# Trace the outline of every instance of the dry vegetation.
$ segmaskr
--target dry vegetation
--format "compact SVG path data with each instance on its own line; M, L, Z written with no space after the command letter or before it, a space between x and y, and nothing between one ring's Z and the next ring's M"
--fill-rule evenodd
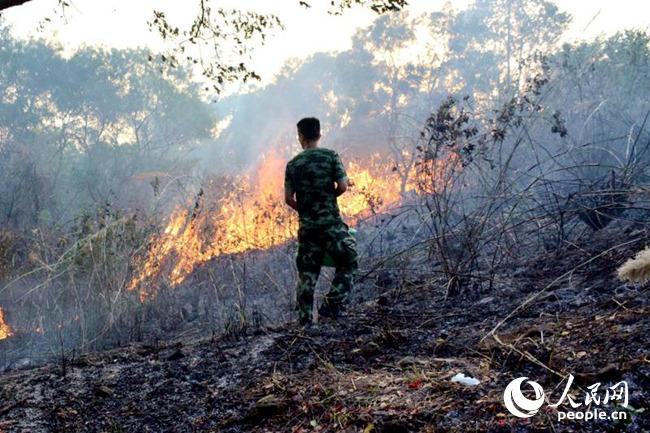
M2 377L2 428L7 431L94 432L159 431L281 432L334 431L394 432L417 431L446 432L478 431L495 432L525 431L532 432L563 431L644 432L650 424L642 409L648 397L647 329L649 308L646 291L615 281L614 269L648 240L649 233L631 222L606 228L589 242L577 245L560 255L547 254L527 266L497 275L495 288L488 293L469 293L461 298L447 298L443 278L433 276L407 281L373 278L378 295L374 300L355 305L339 323L325 323L307 332L290 325L252 328L240 333L196 339L196 334L186 334L167 342L131 344L109 352L80 356L66 364L7 374ZM631 388L628 411L632 421L622 424L603 422L595 426L583 423L558 422L554 409L528 420L518 420L508 415L502 404L503 387L514 377L529 376L551 391L554 401L567 374L575 375L575 397L593 383L611 384L625 379ZM450 381L459 371L480 380L480 385L469 387ZM611 247L611 239L624 232L631 241Z

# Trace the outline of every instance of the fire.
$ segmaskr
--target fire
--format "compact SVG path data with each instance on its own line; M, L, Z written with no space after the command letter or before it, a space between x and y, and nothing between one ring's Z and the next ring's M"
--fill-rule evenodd
M152 240L149 253L138 274L129 284L130 291L141 287L140 296L143 301L153 295L152 288L143 287L143 283L164 275L172 286L182 282L197 266L223 254L233 254L255 249L261 249L280 244L291 238L296 229L297 221L287 208L282 197L283 185L284 161L272 155L266 158L253 176L240 176L230 183L213 185L201 194L195 205L193 213L189 215L183 207L179 207L173 212L169 222L163 233ZM217 189L230 188L229 192L223 196L214 199L214 211L210 208L212 187Z
M2 340L12 336L13 332L11 328L5 323L4 318L4 313L1 307L0 310L0 340Z
M339 205L342 214L350 224L356 224L359 220L386 209L388 207L401 201L400 179L389 164L381 162L379 155L373 155L365 167L356 161L351 161L346 168L347 175L354 183L349 192L339 197Z
M173 212L163 233L153 238L147 255L139 266L135 276L127 287L131 290L139 289L142 302L155 295L154 283L163 277L172 286L180 284L198 266L220 255L237 253L279 245L293 238L297 230L297 219L295 213L285 205L283 194L284 168L286 161L272 153L265 158L254 174L235 178L233 182L214 182L201 192L192 213L188 213L184 207L179 207ZM391 164L380 155L374 155L363 162L350 161L346 171L355 184L349 191L338 199L343 218L351 225L375 213L380 213L399 203L404 192L418 189L417 182L403 182ZM225 188L228 192L223 194Z

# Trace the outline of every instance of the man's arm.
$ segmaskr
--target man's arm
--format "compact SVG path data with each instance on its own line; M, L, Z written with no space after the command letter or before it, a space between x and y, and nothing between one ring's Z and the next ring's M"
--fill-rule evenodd
M293 209L297 211L297 201L295 197L295 188L292 181L291 168L288 163L285 169L284 189L285 199L285 203Z
M348 177L343 178L336 181L335 193L337 197L341 195L347 191L349 184L350 183Z
M297 201L296 201L294 192L289 190L285 190L285 203L293 209L297 211Z
M348 187L353 185L351 181L348 178L343 164L339 155L335 153L334 161L333 166L333 178L335 182L335 194L337 197L341 195L347 191Z

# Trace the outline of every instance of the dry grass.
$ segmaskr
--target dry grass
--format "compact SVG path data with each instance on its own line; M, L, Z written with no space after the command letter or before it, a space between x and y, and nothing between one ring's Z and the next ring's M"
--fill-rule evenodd
M634 259L630 259L617 269L617 273L620 280L633 282L643 284L650 280L650 247L638 252Z

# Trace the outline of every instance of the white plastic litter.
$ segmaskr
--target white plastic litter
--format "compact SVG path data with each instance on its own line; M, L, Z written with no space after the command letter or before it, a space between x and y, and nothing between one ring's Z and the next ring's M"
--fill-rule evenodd
M459 383L463 385L470 386L475 386L481 383L478 379L468 376L466 376L462 373L458 373L452 377L451 381Z

